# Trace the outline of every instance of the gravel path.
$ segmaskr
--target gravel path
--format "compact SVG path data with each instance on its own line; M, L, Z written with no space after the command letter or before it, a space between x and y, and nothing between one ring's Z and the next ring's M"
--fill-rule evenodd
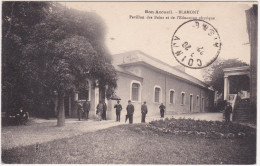
M84 134L84 133L96 131L101 129L105 129L113 126L122 125L126 123L124 121L118 122L113 120L101 121L92 120L86 121L79 121L76 119L66 119L66 125L63 127L56 127L57 121L56 119L49 120L39 119L32 119L28 125L22 126L14 126L2 127L2 134L1 132L2 140L2 149L8 149L19 146L25 146L34 144L41 143L63 138L73 137ZM199 119L202 120L222 120L222 113L198 113L196 114L186 114L166 116L166 117ZM146 122L161 119L160 117L147 117ZM135 118L133 123L140 123L140 119ZM121 119L124 120L124 118Z

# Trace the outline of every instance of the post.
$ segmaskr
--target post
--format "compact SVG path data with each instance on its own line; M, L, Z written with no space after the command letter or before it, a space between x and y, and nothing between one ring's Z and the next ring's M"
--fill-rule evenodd
M224 100L227 100L228 99L229 89L229 81L228 76L224 76Z

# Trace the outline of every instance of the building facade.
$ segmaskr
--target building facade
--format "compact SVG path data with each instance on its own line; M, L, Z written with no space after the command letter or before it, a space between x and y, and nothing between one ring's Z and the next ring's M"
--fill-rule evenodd
M118 87L116 90L115 94L121 98L121 102L123 109L121 114L126 115L126 108L128 100L131 100L133 105L135 106L135 110L134 117L141 117L141 104L145 101L147 102L148 110L147 116L153 116L160 115L159 106L162 102L166 107L166 114L192 113L199 112L209 112L214 104L214 91L209 89L208 85L189 75L184 71L182 67L178 69L148 55L140 51L134 51L116 55L113 56L113 64L118 73ZM113 107L117 102L109 99L108 104L108 117L111 119L115 119L115 111Z
M166 107L166 115L173 114L187 113L204 112L209 112L214 104L214 91L210 90L207 85L194 77L185 73L184 68L180 66L177 68L167 64L140 51L134 51L115 55L113 57L112 63L118 74L117 88L115 91L115 95L121 98L120 102L123 108L121 115L121 119L125 117L128 100L131 100L135 108L134 117L141 117L141 104L145 101L147 102L148 110L147 116L155 116L160 115L159 106L162 102ZM76 107L74 105L76 100L80 100L83 101L87 99L91 104L90 118L95 117L96 107L100 99L103 100L101 96L102 96L98 88L91 88L92 81L89 81L89 91L85 94L77 93L70 97L68 102L65 101L65 106L66 114L70 117L76 117L77 115ZM105 100L108 108L107 113L107 119L116 119L116 116L114 106L117 101L115 100ZM134 121L139 121L139 119L134 118ZM67 109L66 110L66 102L67 103Z

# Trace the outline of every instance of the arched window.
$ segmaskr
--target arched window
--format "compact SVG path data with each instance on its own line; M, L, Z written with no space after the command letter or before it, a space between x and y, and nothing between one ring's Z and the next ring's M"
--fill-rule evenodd
M198 94L196 100L197 98L196 102L196 105L199 106L199 97Z
M181 105L185 105L185 92L182 92L181 95Z
M161 87L159 86L155 86L154 89L154 102L158 103L161 102Z
M86 100L90 101L91 98L90 95L91 86L88 80L87 82L86 80L85 84L81 85L80 90L80 92L78 94L78 100Z
M141 83L138 81L132 81L130 85L131 85L130 88L130 99L133 101L141 101Z
M175 91L171 89L170 92L170 96L169 101L170 99L169 103L171 104L174 104L175 102Z

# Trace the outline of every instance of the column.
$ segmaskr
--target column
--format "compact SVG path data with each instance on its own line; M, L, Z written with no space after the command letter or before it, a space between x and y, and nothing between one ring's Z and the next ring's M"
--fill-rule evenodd
M77 101L78 99L78 92L75 92L74 95L74 101Z
M97 87L95 87L94 93L95 91L95 96L94 100L95 104L94 109L95 110L94 113L95 117L96 115L96 108L99 103L99 88Z
M224 100L227 100L228 99L229 89L229 81L228 76L224 76Z

